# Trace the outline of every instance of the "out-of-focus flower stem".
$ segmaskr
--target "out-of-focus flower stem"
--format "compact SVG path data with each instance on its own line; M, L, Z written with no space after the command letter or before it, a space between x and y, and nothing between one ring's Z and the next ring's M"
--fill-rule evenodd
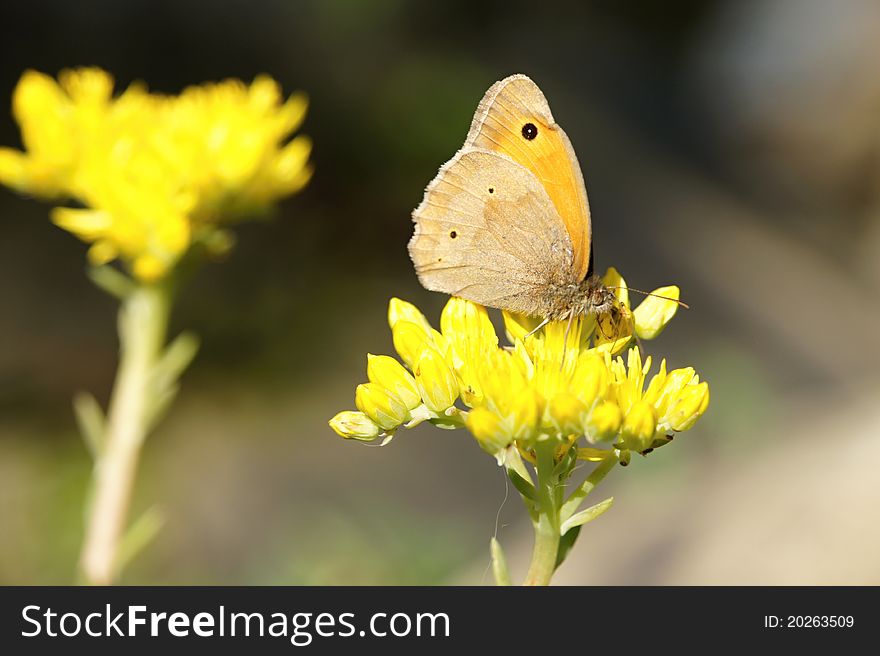
M86 583L96 585L110 584L116 579L120 539L124 530L141 448L158 408L153 377L162 354L167 330L172 288L167 284L139 284L123 300L119 315L120 361L109 407L102 443L96 454L91 494L86 516L86 531L80 559L81 575Z
M536 458L538 509L537 516L533 518L535 538L531 563L523 584L527 586L544 586L549 584L556 567L560 541L560 522L559 518L560 504L559 492L563 489L558 480L558 475L554 473L554 444L539 444L536 450Z

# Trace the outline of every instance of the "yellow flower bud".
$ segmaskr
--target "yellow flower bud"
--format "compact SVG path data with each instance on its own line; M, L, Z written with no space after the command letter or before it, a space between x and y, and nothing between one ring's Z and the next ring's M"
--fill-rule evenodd
M421 398L414 377L396 360L390 356L368 354L367 376L370 382L378 384L388 390L403 402L407 409L411 410L421 404Z
M629 300L629 294L626 282L620 273L613 267L609 267L602 279L602 283L607 287L612 288L613 292L622 306L628 309L630 307Z
M394 429L409 419L409 413L404 403L393 394L380 385L373 383L366 383L358 386L356 390L355 402L359 410L365 414L380 427L385 430Z
M485 308L474 303L453 296L447 303L441 315L441 332L444 338L452 348L446 355L451 365L459 372L469 362L480 359L487 351L497 347L498 339L493 325Z
M212 258L216 260L220 260L226 257L234 247L236 239L234 233L226 229L212 229L204 238L204 244L207 254Z
M466 364L457 370L460 380L460 395L461 399L465 405L471 408L475 407L483 403L484 399L484 395L475 373L475 367L471 364Z
M659 416L664 417L668 414L668 410L675 404L679 395L694 379L695 373L693 368L688 367L674 370L669 372L655 396L650 396L646 393L646 400L653 403ZM648 387L653 387L653 383Z
M393 329L399 321L407 321L423 328L425 332L429 331L431 327L424 315L418 309L415 305L397 298L392 298L389 303L388 312L388 317L389 327Z
M617 434L622 421L622 414L620 409L617 404L609 401L601 401L593 410L585 426L585 434L594 442L612 440Z
M530 388L525 388L515 396L512 406L513 435L518 439L527 439L533 437L536 430L540 423L543 413L543 400L537 392Z
M349 439L354 439L362 441L371 441L377 438L380 432L380 427L362 412L348 411L343 411L334 416L329 422L330 427L338 434L343 437Z
M604 394L609 382L608 370L603 359L592 353L586 351L581 354L575 371L571 379L570 388L575 395L587 406L591 405L596 398Z
M678 300L681 292L677 286L668 286L656 289L651 293L657 296L647 296L633 313L636 334L642 339L650 340L656 338L675 315L679 306L673 299Z
M476 373L476 377L479 381L484 400L489 400L495 408L504 416L508 415L512 410L513 399L520 390L527 386L528 382L522 366L522 361L517 354L504 349L496 349L488 353L484 362L479 363Z
M710 397L708 385L705 381L696 385L688 385L679 395L669 415L668 420L672 429L679 432L687 430L692 427L699 417L704 413L708 406Z
M459 385L455 374L446 362L442 355L433 348L429 347L424 349L414 370L416 382L422 399L428 409L440 413L452 406L459 395Z
M656 415L652 406L644 401L638 401L628 412L621 429L622 440L625 447L639 452L648 448L652 443L657 427Z
M504 429L502 421L495 413L483 406L476 408L467 414L466 425L482 448L489 453L494 455L509 445L513 439L510 433Z
M440 321L441 333L452 341L464 339L468 341L471 346L481 348L497 345L497 337L486 308L469 301L452 296L442 311Z
M168 268L168 264L157 257L147 254L135 257L132 269L135 276L142 280L150 282L155 281L162 277L166 272Z
M587 409L586 405L574 395L566 393L559 393L552 397L548 405L551 424L561 433L565 435L572 434L581 434L583 430L582 418Z
M392 338L395 349L407 365L413 368L423 352L428 345L428 333L422 326L407 320L400 319L396 321L392 328Z

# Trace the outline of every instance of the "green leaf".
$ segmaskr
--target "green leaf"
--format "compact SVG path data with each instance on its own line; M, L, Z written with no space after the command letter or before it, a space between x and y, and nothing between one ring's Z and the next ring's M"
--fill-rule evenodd
M179 391L179 378L196 355L199 345L199 340L193 333L186 332L179 334L165 350L151 372L149 405L147 409L146 422L149 432L162 419Z
M176 381L174 384L167 385L161 390L153 393L152 398L148 399L148 404L146 408L144 420L147 434L151 432L165 416L177 395L180 387Z
M125 299L135 287L134 281L116 268L108 265L87 268L87 274L94 284L104 291L120 300Z
M490 543L490 550L492 562L492 568L495 581L497 586L510 586L511 582L505 555L501 546L496 538L492 537Z
M161 390L162 387L174 384L193 360L199 348L199 341L197 336L190 332L183 332L175 338L165 350L152 372L152 381L155 390Z
M537 491L532 483L523 478L521 475L512 469L508 468L506 469L509 478L519 493L524 497L529 500L536 502L538 501Z
M436 417L428 420L431 424L438 428L446 430L455 430L461 427L459 422L446 417Z
M561 524L560 533L564 536L570 529L578 527L595 519L609 509L613 503L613 497L611 497L571 516Z
M556 562L554 567L554 571L562 564L574 545L579 535L581 527L578 525L563 533L559 543Z
M93 458L97 459L101 453L104 445L105 421L103 411L94 396L87 392L78 392L73 399L73 407L79 430Z
M157 506L153 506L144 512L129 528L121 539L114 567L117 572L122 571L138 554L142 552L157 535L165 523L164 515Z

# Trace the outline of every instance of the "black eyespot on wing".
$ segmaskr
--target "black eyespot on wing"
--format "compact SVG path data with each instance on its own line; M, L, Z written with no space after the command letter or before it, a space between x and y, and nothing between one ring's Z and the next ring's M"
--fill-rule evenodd
M493 187L489 187L488 189L488 193L492 194L494 193L494 189Z
M451 239L455 239L457 237L457 233L455 230L451 230L453 231L450 231L449 236Z
M529 140L533 140L537 136L538 132L537 127L533 123L529 122L522 126L522 135L525 139Z

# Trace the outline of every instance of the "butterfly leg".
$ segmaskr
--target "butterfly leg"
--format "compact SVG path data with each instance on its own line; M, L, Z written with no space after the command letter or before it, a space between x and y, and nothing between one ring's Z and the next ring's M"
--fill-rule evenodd
M530 331L525 335L524 334L523 340L524 340L532 335L549 323L551 321L546 317L540 324Z
M603 325L601 320L604 315L600 314L596 314L596 323L597 329L602 335L605 339L609 339L612 337L606 333Z
M560 371L562 371L566 358L568 351L568 341L572 325L574 318L574 312L572 312L569 317L569 318L564 335L563 346L563 356L560 361Z

